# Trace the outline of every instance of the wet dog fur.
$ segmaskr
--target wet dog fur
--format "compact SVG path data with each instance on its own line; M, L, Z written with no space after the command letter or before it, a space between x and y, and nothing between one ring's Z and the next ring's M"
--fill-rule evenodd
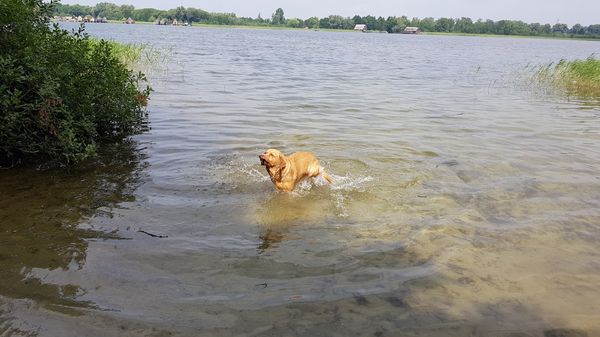
M268 173L272 181L277 189L282 191L291 192L300 181L306 178L313 178L320 175L331 184L333 180L324 170L315 155L309 152L296 152L286 157L281 151L274 149L269 149L259 156L261 165L265 166Z

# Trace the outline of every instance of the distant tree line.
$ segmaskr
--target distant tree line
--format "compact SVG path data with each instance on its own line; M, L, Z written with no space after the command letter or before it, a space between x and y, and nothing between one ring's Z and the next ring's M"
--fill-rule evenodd
M441 18L435 19L431 17L409 19L405 16L376 17L371 15L363 16L345 17L337 15L332 15L323 18L311 17L307 19L293 18L285 18L283 9L279 8L268 18L262 18L260 14L255 18L245 17L239 17L234 13L212 13L201 9L180 7L174 9L162 10L151 8L136 9L131 5L117 5L112 3L102 2L94 6L72 5L56 3L54 9L55 15L63 15L105 17L111 20L119 20L130 17L137 21L147 21L151 22L161 19L176 20L185 22L224 25L283 26L295 28L328 29L353 29L356 24L366 24L369 30L384 31L391 33L401 32L407 26L418 27L425 32L436 32L482 34L516 35L537 36L570 36L600 38L600 24L585 26L576 24L571 27L565 24L559 23L553 24L529 23L513 20L480 20L474 21L469 17L455 18Z

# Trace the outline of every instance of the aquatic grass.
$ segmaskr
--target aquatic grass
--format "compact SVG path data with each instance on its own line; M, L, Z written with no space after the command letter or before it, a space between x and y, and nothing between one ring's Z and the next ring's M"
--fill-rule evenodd
M595 95L600 95L600 59L593 58L595 56L591 56L585 60L579 60L568 62L562 62L562 65L567 69L563 73L563 77L567 88L571 91L594 94Z
M144 46L141 45L121 43L113 40L105 40L108 44L112 50L114 56L115 56L124 64L131 70L131 67L140 61ZM90 42L93 46L97 46L102 40L91 38Z
M161 71L168 61L172 54L170 49L163 49L157 48L149 44L136 44L124 43L113 40L103 40L109 44L113 54L116 57L130 70L134 72L142 72L146 75L150 75L154 72ZM95 45L99 44L102 40L91 38L90 39L91 44Z
M556 63L552 63L535 68L533 79L540 84L548 88L563 91L569 94L586 97L600 97L600 60L594 54L583 60L575 60L569 61L563 59Z

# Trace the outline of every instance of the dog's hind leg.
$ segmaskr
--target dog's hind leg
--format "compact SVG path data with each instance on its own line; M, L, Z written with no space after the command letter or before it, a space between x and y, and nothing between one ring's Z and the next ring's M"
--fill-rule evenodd
M325 172L325 171L321 166L320 171L320 173L324 179L326 179L331 185L333 182L333 180L331 176Z
M314 178L320 175L330 184L334 181L333 180L330 175L326 173L323 167L318 164L318 162L310 166L308 172L308 177L313 178Z

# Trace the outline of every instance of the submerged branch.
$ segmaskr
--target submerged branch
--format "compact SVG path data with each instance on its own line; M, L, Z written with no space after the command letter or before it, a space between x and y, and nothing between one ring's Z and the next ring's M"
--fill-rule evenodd
M159 235L147 232L147 231L142 230L138 230L138 232L148 235L152 237L161 238L168 238L168 236L166 235Z

